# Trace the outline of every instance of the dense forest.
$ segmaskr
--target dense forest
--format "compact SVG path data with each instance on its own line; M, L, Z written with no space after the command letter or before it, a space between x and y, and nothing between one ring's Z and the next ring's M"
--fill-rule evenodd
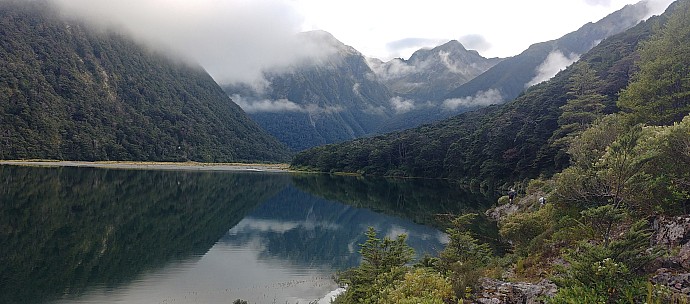
M662 230L687 224L690 201L690 35L690 0L678 0L661 16L653 18L620 35L607 39L577 62L547 83L533 87L512 103L456 117L438 124L364 140L312 149L297 156L293 165L326 170L466 179L471 176L484 185L503 183L517 188L515 197L500 197L493 212L498 212L499 237L511 248L506 254L498 254L466 228L477 215L467 214L455 218L447 231L450 241L438 257L427 257L410 266L414 252L405 243L405 235L396 238L380 237L372 228L360 248L363 258L359 266L339 274L339 280L350 287L335 303L461 303L487 300L480 303L499 303L485 297L487 293L518 292L528 286L539 288L529 301L552 303L688 303L690 293L685 279L690 271L688 231L674 231L680 239L673 239Z
M75 21L64 20L46 2L2 1L0 5L0 145L0 159L122 160L227 162L234 161L285 161L288 156L287 149L248 118L203 69L185 65L160 54L156 54L118 34L95 30Z

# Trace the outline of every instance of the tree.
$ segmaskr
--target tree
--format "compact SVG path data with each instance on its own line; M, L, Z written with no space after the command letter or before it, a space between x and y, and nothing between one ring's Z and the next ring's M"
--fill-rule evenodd
M467 214L458 217L452 221L453 226L447 230L449 238L449 242L446 247L440 254L440 267L446 271L451 280L456 296L460 298L464 297L467 291L476 287L479 278L482 274L483 270L487 265L492 254L490 247L486 244L479 243L470 233L466 228L476 218L477 214Z
M639 52L641 57L637 63L639 70L628 87L622 93L617 105L629 114L633 123L644 123L656 125L669 125L682 119L690 110L690 59L690 2L680 0L665 26L658 31L651 39L643 44Z
M364 244L360 244L360 252L362 256L362 261L360 266L351 269L341 274L340 281L349 285L347 291L336 299L336 303L378 303L384 295L383 291L392 286L394 282L403 278L407 270L404 266L411 261L414 256L414 250L406 244L406 235L400 235L394 240L387 237L381 239L377 237L376 232L373 227L370 227L366 233L367 239Z
M555 131L552 139L556 145L567 145L578 135L586 129L597 119L603 116L603 111L607 97L597 91L604 87L602 81L598 77L595 70L586 62L582 62L574 65L574 72L568 80L569 90L567 94L570 98L565 105L560 107L562 112L558 119L559 129Z

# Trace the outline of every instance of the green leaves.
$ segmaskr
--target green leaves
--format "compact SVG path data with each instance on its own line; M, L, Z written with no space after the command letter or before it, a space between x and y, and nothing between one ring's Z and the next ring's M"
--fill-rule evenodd
M405 243L407 236L403 235L398 236L395 240L385 237L382 239L378 238L376 232L373 227L370 227L366 233L367 239L364 244L360 244L360 252L363 260L359 266L342 273L339 280L349 285L348 290L336 300L337 303L378 303L382 300L383 290L390 287L394 282L403 278L407 270L404 266L411 261L414 256L414 250Z
M639 70L628 87L621 94L618 104L625 112L629 113L631 121L635 123L644 123L656 125L669 125L682 119L690 110L690 66L690 7L690 3L680 1L676 6L667 23L658 30L650 40L643 44L640 50L640 58L637 64Z

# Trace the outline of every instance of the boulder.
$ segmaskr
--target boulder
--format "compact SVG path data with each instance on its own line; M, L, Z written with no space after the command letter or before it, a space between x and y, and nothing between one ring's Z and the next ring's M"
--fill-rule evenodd
M476 303L487 304L532 304L543 303L542 297L551 297L555 295L557 291L556 285L552 282L547 280L543 280L536 284L523 282L506 282L487 278L483 278L480 283L481 287L480 293L475 300Z

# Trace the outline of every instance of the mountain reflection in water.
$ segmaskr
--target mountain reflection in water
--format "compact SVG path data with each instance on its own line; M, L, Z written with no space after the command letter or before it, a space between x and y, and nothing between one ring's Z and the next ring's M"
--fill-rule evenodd
M421 223L434 217L421 212L426 199L429 212L457 212L485 208L481 198L472 198L470 204L449 199L457 189L446 183L429 187L422 185L408 185L404 182L309 175L268 174L258 173L122 170L78 168L36 168L0 166L0 303L157 303L174 301L178 303L227 303L239 298L255 303L305 303L318 299L337 287L331 278L335 272L359 264L358 245L364 241L364 231L370 226L376 227L380 235L395 236L405 232L409 237L409 244L420 254L435 253L443 247L445 235L435 228L418 224L402 217L410 217ZM352 187L359 188L358 195L352 195Z

